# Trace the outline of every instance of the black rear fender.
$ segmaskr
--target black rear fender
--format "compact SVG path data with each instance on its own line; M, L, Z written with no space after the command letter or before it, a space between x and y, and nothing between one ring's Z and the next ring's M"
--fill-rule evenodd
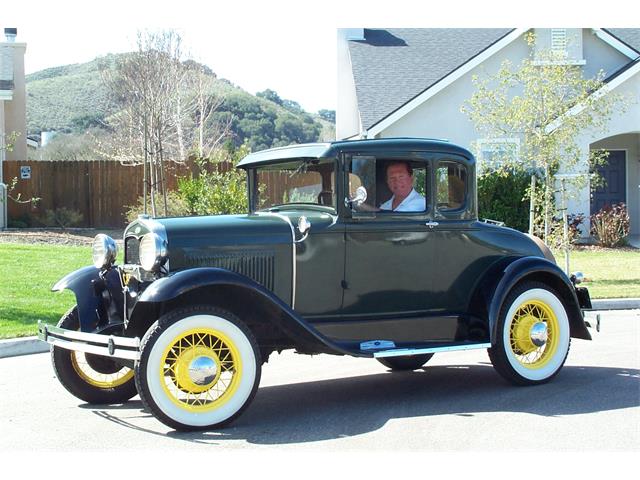
M575 290L569 279L557 265L544 258L538 257L522 257L503 260L487 273L483 281L479 282L481 286L473 297L472 307L480 315L488 319L492 345L498 336L497 328L498 318L504 302L510 291L522 282L531 281L537 281L547 285L556 292L565 305L569 319L571 337L591 340L591 336L585 324L584 319Z

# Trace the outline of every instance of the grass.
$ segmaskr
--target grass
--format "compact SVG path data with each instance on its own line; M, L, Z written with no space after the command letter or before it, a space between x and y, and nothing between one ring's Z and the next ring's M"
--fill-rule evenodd
M51 292L51 288L57 281L68 273L81 267L91 264L91 256L90 247L83 247L2 243L0 247L0 338L9 338L35 335L37 331L37 321L41 320L47 323L56 324L62 315L75 304L75 295L67 290L61 292Z
M73 293L67 290L59 293L49 291L54 283L68 273L91 263L90 247L80 247L53 245L36 245L1 243L0 248L0 338L9 338L35 335L37 331L37 321L41 320L54 325L59 319L76 302ZM592 298L640 298L640 250L626 249L605 249L589 247L582 247L570 252L570 271L583 271L587 279L584 285L588 287ZM558 264L564 268L564 255L555 251Z
M586 280L583 285L588 288L592 299L596 298L640 298L640 250L628 248L622 249L611 249L596 247L577 247L569 253L571 272L581 271L585 276ZM558 265L564 269L564 253L554 252Z

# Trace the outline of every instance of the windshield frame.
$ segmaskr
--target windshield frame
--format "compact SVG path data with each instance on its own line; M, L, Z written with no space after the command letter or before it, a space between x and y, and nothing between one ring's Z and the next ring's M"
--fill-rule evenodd
M247 169L247 175L249 198L249 207L250 213L291 209L307 209L325 211L337 215L339 202L339 196L341 188L339 163L337 157L324 157L322 158L296 158L277 160L251 168ZM329 182L332 182L332 191L333 201L332 205L324 205L319 203L305 202L289 202L260 207L259 179L261 171L273 169L278 166L293 165L300 165L292 172L297 172L300 167L306 165L305 171L308 171L309 166L330 164L334 167L330 173ZM323 177L321 189L325 186L326 179Z

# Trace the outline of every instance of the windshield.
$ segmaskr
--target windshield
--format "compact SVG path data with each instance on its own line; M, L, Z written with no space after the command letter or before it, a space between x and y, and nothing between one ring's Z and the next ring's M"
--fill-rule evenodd
M301 159L256 168L257 188L257 209L265 209L290 204L320 205L336 209L335 174L335 161L331 159Z

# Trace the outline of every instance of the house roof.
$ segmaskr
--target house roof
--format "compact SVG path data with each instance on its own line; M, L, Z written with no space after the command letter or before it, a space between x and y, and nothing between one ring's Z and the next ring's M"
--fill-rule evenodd
M367 129L389 114L439 81L509 33L513 29L446 29L364 29L365 40L348 41L360 115L363 128Z
M640 29L622 28L607 28L602 30L604 30L614 36L637 52L640 56Z
M508 35L513 29L364 29L364 40L352 40L348 42L362 128L368 130L426 91ZM615 29L602 29L640 55L640 29ZM633 59L630 63L610 76L607 80L613 79L633 64Z

